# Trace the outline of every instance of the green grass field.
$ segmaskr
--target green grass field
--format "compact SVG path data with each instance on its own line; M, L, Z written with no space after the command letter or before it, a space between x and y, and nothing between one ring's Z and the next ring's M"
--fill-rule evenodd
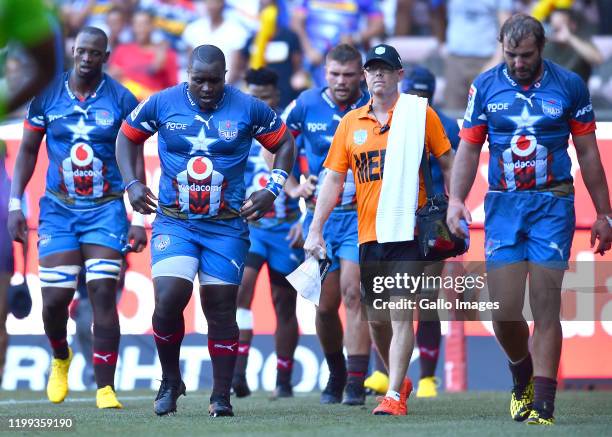
M410 399L408 417L373 416L369 414L376 402L369 396L366 407L322 406L318 404L318 395L310 394L283 401L270 401L266 394L260 392L249 398L232 400L236 418L210 418L207 413L208 393L190 393L179 400L177 416L159 417L153 415L152 404L155 393L148 391L119 392L119 398L124 404L124 410L100 411L95 408L94 392L72 393L64 404L52 405L45 401L41 392L19 392L0 392L0 434L16 435L15 431L7 432L9 417L71 417L75 422L75 429L68 435L123 436L153 436L176 437L186 435L280 435L334 436L421 435L437 436L444 435L533 435L544 432L550 435L584 435L601 437L612 435L612 392L563 392L558 395L556 409L557 423L555 427L532 427L511 421L507 410L508 394L496 392L472 392L464 394L444 394L433 400ZM28 431L27 435L49 433Z

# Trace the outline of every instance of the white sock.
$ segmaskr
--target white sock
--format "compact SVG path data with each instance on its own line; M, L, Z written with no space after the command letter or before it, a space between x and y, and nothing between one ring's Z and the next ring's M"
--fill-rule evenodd
M392 390L388 390L386 394L386 397L389 397L397 401L401 400L400 399L400 393Z

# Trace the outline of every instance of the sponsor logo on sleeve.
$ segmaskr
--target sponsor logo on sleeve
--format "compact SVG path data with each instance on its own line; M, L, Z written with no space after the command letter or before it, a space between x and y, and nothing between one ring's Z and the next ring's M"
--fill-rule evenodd
M472 122L472 117L474 109L475 104L475 100L477 93L477 88L476 88L473 83L470 87L468 95L468 100L466 110L464 117L465 121Z
M148 98L144 100L132 111L131 116L132 121L135 121L143 107L149 100L149 98Z
M578 118L588 113L593 111L592 103L589 103L589 104L580 109L576 112L575 118Z

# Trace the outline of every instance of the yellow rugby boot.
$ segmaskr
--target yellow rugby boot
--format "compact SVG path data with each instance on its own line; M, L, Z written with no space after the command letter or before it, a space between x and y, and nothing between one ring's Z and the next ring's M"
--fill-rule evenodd
M382 394L387 393L389 384L389 379L387 375L377 370L376 369L369 377L365 379L364 383L364 387L370 390L375 393Z
M68 346L68 351L69 353L68 358L64 359L52 358L51 364L51 368L46 390L48 399L54 403L62 403L68 394L68 374L71 361L73 357L72 349Z
M513 420L521 422L527 419L532 411L534 396L534 392L533 379L530 379L528 385L521 391L516 385L512 391L510 406L510 414Z
M437 391L438 381L436 377L432 376L430 377L425 377L420 379L419 382L417 391L416 396L418 398L430 398L437 397L438 393Z
M96 397L96 404L99 409L115 408L119 409L123 408L122 404L118 400L115 392L111 386L109 385L104 387L97 390Z

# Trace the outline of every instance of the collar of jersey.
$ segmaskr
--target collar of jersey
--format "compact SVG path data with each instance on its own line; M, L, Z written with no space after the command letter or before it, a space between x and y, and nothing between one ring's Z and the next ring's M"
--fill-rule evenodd
M106 74L103 72L102 79L95 91L84 100L80 100L74 93L70 88L69 84L69 80L72 70L69 70L66 74L65 78L64 83L65 88L69 96L72 100L76 100L80 102L85 101L92 98L95 98L100 91L104 85L106 81Z
M505 80L511 84L514 87L524 92L533 89L531 88L539 89L547 79L549 74L549 66L546 60L543 60L542 65L543 71L540 79L534 82L527 87L525 87L519 84L512 78L510 76L508 72L506 64L502 64L502 74Z
M353 103L346 107L342 107L336 104L331 97L327 94L328 86L321 88L321 95L324 101L333 109L339 108L343 113L347 108L354 109L358 107L358 103L360 102L364 95L363 91L360 90L360 95L358 99Z
M209 111L205 111L201 109L192 96L189 90L187 82L184 82L184 96L187 100L191 108L199 112L211 112L216 110L220 108L223 104L226 93L227 84L224 87L224 91L222 97L213 109Z

